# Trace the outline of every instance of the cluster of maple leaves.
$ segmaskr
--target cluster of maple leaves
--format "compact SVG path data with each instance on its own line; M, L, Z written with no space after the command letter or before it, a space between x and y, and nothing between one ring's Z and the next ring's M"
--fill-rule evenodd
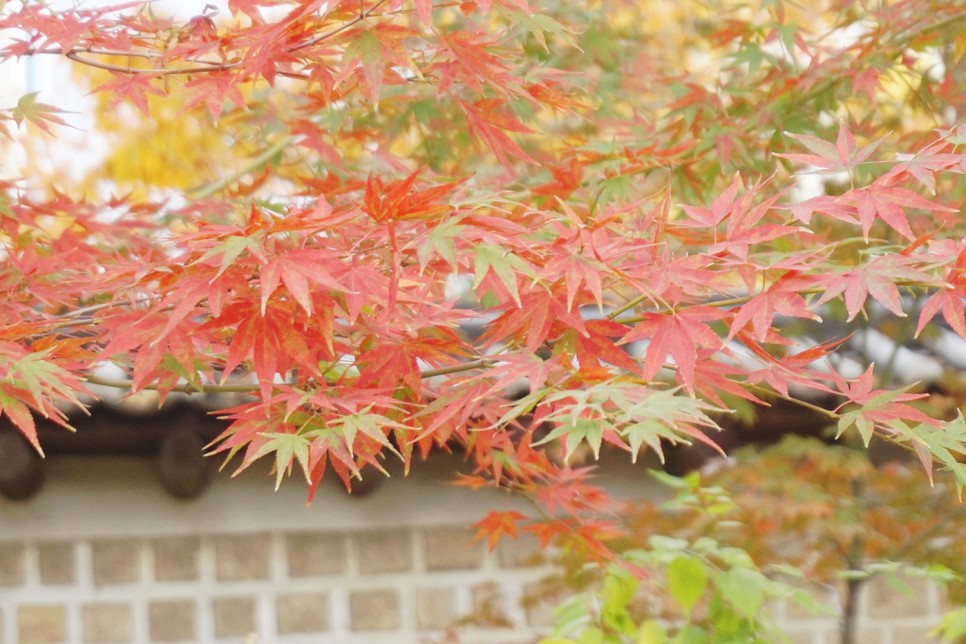
M162 18L138 4L57 11L36 3L8 3L0 12L0 29L16 29L2 57L57 55L106 71L112 79L97 88L150 114L152 95L181 91L185 110L205 110L211 127L256 127L272 152L242 171L175 199L143 201L122 197L90 201L50 185L41 197L22 181L4 182L0 196L0 408L40 450L30 411L68 423L65 403L76 403L88 383L171 392L235 392L246 398L219 414L231 421L215 451L242 455L242 466L270 454L280 476L299 467L313 491L329 466L347 483L394 453L406 463L437 448L464 450L477 468L466 485L507 485L533 495L545 510L571 520L527 524L546 541L569 529L599 552L613 525L595 518L613 502L565 460L581 446L660 451L668 442L713 441L718 418L740 400L755 404L816 391L841 403L827 414L841 432L880 433L913 447L929 471L937 460L966 485L966 420L933 417L914 404L921 394L876 383L874 367L852 381L823 366L840 340L801 347L779 330L780 319L858 318L873 303L899 316L917 314L917 335L937 316L965 339L966 249L960 217L966 162L963 127L907 127L904 137L870 136L892 117L880 95L895 67L914 74L913 55L962 26L966 7L954 2L902 0L863 15L830 12L829 33L864 19L861 35L836 45L778 4L754 10L739 6L704 39L726 63L716 84L649 69L639 42L616 59L606 40L632 45L633 34L606 28L607 11L630 10L619 2L596 8L512 0L447 3L394 0L229 0L227 22L202 14L185 22ZM0 132L12 138L11 123L59 124L58 110L30 95L0 116ZM792 172L802 168L844 178L844 187L800 198ZM919 95L955 113L964 108L950 69ZM525 516L495 512L480 525L491 537L516 532ZM131 378L117 383L97 374L104 361L123 366ZM563 444L563 464L543 448L554 440ZM483 319L483 335L472 339L462 328ZM505 396L523 381L528 392L516 401ZM848 110L866 110L867 118L848 118ZM469 293L453 292L462 277Z

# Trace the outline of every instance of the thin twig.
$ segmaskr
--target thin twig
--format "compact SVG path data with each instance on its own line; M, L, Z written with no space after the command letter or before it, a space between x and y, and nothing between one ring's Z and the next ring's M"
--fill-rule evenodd
M169 391L173 392L194 394L205 393L250 393L259 391L259 385L255 384L228 383L224 384L209 383L196 385L185 384L172 386ZM124 379L87 375L84 380L90 384L122 389L133 389L132 381ZM140 389L154 391L159 389L158 385L153 384L144 386Z
M130 66L121 66L97 61L81 56L87 50L76 50L64 54L67 58L81 64L108 71L130 74L143 74L155 76L163 76L205 73L230 70L240 66L240 62L228 63L218 63L193 60L189 62L201 63L208 66L202 67L172 68L134 68Z

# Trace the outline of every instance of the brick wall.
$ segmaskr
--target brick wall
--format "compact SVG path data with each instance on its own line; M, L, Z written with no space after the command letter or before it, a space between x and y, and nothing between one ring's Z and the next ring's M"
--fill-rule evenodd
M270 479L252 472L230 481L219 479L202 498L184 503L167 496L142 461L74 458L49 463L48 484L39 496L26 503L0 502L0 644L39 642L232 642L346 644L438 644L454 642L448 629L457 627L460 644L521 644L535 641L550 619L548 606L524 607L523 597L552 569L541 563L534 542L506 542L493 553L471 540L467 527L488 509L521 509L512 498L493 492L473 492L445 485L452 471L423 468L363 498L350 498L333 486L323 488L312 506L305 505L304 490L296 481L272 493ZM911 594L901 594L879 580L869 585L860 604L860 644L922 643L944 608L938 589L913 581ZM805 615L788 606L778 606L775 617L787 628L792 644L834 644L838 641L836 620ZM647 493L645 480L612 469L613 485L637 494ZM474 625L461 621L474 614Z

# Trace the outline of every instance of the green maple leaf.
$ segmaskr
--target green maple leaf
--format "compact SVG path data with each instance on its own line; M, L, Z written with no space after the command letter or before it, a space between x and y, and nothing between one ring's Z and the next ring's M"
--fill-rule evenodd
M18 126L25 120L33 123L46 133L50 134L49 124L69 126L65 121L55 114L66 112L51 105L37 102L38 91L21 96L11 115Z

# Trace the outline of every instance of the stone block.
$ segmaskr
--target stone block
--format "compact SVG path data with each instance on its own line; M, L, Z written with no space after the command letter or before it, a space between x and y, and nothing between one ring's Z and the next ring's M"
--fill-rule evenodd
M524 584L522 604L525 612L527 624L533 627L541 628L552 626L555 620L553 612L558 603L558 599L548 596L546 586L538 582Z
M329 629L329 605L327 595L320 593L290 593L279 595L276 599L277 631L281 634L320 632Z
M200 544L200 539L193 537L172 537L153 540L152 545L154 556L154 579L160 581L189 581L198 579L199 574L198 555Z
M140 580L140 542L129 539L106 539L92 542L91 547L93 582L97 585L106 585L132 583Z
M419 630L440 630L453 626L458 618L456 599L456 588L420 588L416 590L415 595L416 624Z
M270 540L268 535L223 536L215 539L215 558L216 576L219 581L227 581L268 579L270 575Z
M476 586L472 590L473 614L469 617L477 626L499 628L508 628L514 625L507 615L506 611L504 594L499 584L495 582L487 582Z
M197 619L195 602L191 600L156 600L148 603L148 623L151 642L193 641L197 641L197 632L196 625Z
M244 637L257 632L256 617L256 603L254 597L220 597L213 600L212 608L213 612L215 634L217 638Z
M67 624L67 611L65 606L54 604L46 604L42 605L24 605L17 608L17 620L18 642L22 644L54 644L68 641Z
M307 532L287 535L286 540L287 564L289 577L306 577L339 574L345 572L347 559L347 552L345 535L336 533L317 533Z
M919 626L895 626L889 629L892 634L892 642L898 644L908 643L925 644L938 644L940 639L929 636L929 632L938 624L940 618L937 618L930 622L925 622ZM960 638L958 642L963 641Z
M118 602L100 602L84 605L81 610L82 624L82 639L85 644L125 644L133 641L133 626L132 613L130 605Z
M887 631L891 630L886 627L866 626L862 626L856 629L855 638L856 644L880 644L887 640ZM925 643L926 639L916 639L912 641ZM903 643L906 640L898 640Z
M24 549L23 543L15 542L0 542L0 586L17 586L23 583L25 578Z
M360 574L375 574L408 571L412 569L412 541L409 532L396 531L388 532L362 533L355 535L354 539L358 560Z
M472 542L473 533L468 529L461 527L428 528L424 533L426 568L431 571L442 570L475 569L482 565L484 553L484 547L482 541Z
M866 609L866 614L872 618L907 617L929 615L929 592L928 583L925 579L909 578L891 582L884 577L876 577L865 584L863 602Z
M545 563L546 557L540 546L538 538L530 533L521 533L516 537L503 537L498 543L496 548L497 560L502 567L513 568L535 566Z
M349 600L351 630L359 632L366 631L386 631L399 629L401 623L399 597L397 591L385 589L387 590L372 590L351 592Z
M76 558L73 544L68 542L48 542L38 544L37 549L40 581L44 584L57 585L74 583L76 578Z
M782 631L787 637L788 644L825 644L821 630L805 627L797 627L793 628L783 628Z

